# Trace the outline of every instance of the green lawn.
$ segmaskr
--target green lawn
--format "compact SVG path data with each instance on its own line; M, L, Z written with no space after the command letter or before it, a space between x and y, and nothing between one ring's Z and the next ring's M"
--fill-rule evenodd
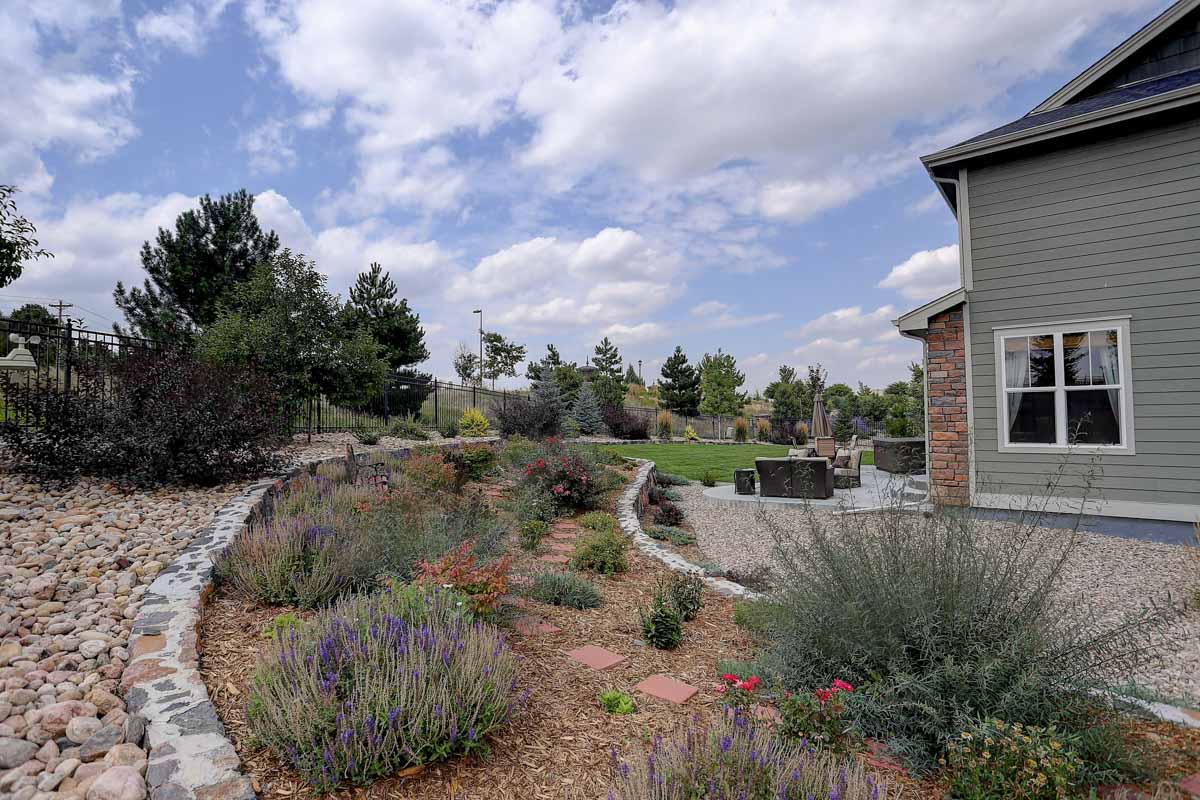
M734 468L752 468L756 457L778 457L787 455L788 446L763 444L727 445L714 445L671 443L665 444L637 444L613 446L607 449L620 455L653 460L660 471L682 475L694 480L700 480L707 470L716 470L722 482L732 482ZM863 453L862 464L873 464L873 452L867 449Z

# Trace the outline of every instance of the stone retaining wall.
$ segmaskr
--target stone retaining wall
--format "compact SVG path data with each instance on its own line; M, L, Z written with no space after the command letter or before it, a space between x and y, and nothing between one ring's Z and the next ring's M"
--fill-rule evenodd
M170 566L164 569L150 586L133 627L130 643L130 660L120 681L129 712L146 720L146 746L149 757L147 779L151 800L251 800L256 797L249 779L239 771L240 761L209 697L199 672L198 633L204 607L212 593L213 559L262 511L264 500L282 489L289 479L317 463L340 460L334 456L300 465L287 474L258 482L221 508L209 529L191 543ZM387 456L407 458L412 449L384 451ZM360 462L381 451L357 454ZM461 447L461 442L441 445L449 450ZM494 437L476 441L495 442Z
M762 595L732 581L706 575L704 569L653 539L644 532L640 523L640 516L648 504L649 491L656 483L656 467L653 461L629 458L640 465L634 481L625 489L618 501L617 514L623 532L630 536L642 552L659 560L671 569L683 573L699 575L710 588L722 595L744 599L761 599Z

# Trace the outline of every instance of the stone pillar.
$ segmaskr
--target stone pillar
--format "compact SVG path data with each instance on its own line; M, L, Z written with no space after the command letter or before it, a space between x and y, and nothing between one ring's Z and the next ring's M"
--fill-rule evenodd
M965 308L961 305L932 317L925 336L926 347L925 362L928 402L927 445L931 499L938 504L964 506L970 504L969 465L969 436L967 410L966 364L963 313Z

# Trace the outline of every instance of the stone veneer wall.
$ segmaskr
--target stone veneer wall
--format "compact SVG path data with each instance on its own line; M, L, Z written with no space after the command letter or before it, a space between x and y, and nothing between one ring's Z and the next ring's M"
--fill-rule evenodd
M936 503L944 505L965 506L970 504L969 465L969 434L967 412L966 364L964 330L964 306L960 305L933 317L925 336L926 348L925 360L928 413L927 445L931 499Z

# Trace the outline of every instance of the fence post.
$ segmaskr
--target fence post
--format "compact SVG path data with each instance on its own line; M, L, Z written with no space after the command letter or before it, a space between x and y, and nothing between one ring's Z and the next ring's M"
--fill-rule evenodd
M71 390L72 376L72 366L73 328L71 320L68 318L65 328L64 365L63 375L64 387L64 394L69 394Z
M383 391L383 417L386 426L389 422L389 391L390 387L386 382Z
M433 384L433 396L434 400L433 421L433 426L436 430L440 427L439 410L439 391L438 380L434 377Z

